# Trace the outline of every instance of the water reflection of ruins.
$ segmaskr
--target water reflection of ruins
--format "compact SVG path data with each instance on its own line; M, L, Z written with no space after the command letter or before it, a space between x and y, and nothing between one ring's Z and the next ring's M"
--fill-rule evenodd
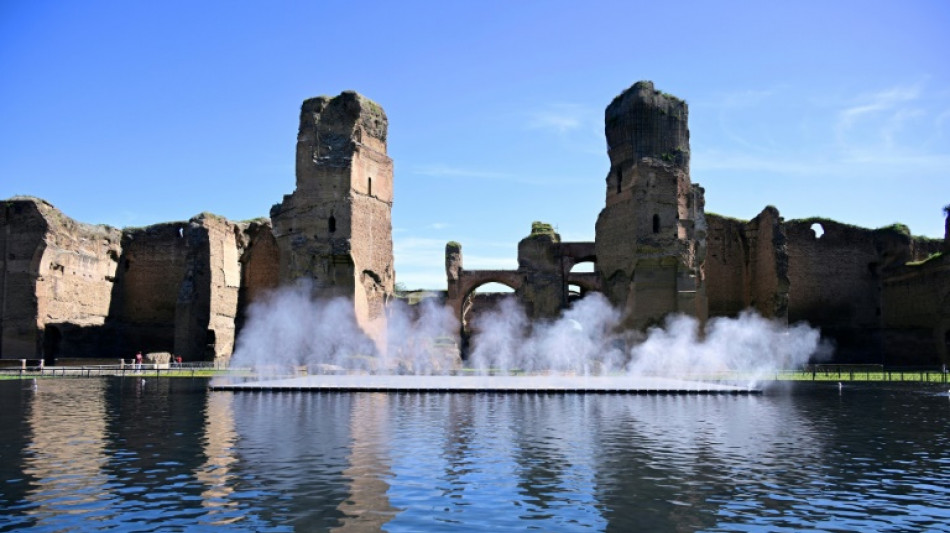
M37 504L28 512L36 518L35 527L57 528L57 515L77 510L106 509L111 505L107 484L110 476L102 469L110 459L107 448L107 411L102 381L83 381L66 388L45 382L35 385L26 416L29 422L30 438L26 445L24 477L33 480L24 499Z
M233 481L235 474L232 469L237 460L234 453L237 437L235 426L233 407L233 396L229 394L208 394L205 408L206 423L203 441L205 462L195 473L195 478L206 487L201 494L202 505L208 509L208 521L215 526L234 522L240 519L240 514L232 515L225 512L234 509L239 505L230 497L234 491Z
M608 523L632 528L691 529L715 525L660 512L652 524L624 524L624 509L654 509L658 504L701 505L705 488L729 486L739 496L747 484L764 482L781 463L815 464L826 450L821 434L801 415L790 398L734 396L642 396L422 394L242 394L234 395L241 477L260 481L266 494L294 493L286 504L296 527L335 526L337 531L376 529L431 521L434 511L448 522L512 525L528 519L543 529L556 530L567 522L601 531ZM289 464L299 465L287 473Z

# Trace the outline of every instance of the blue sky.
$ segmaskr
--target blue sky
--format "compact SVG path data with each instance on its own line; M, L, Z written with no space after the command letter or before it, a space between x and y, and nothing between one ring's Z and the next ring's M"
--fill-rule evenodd
M596 217L603 204L608 163L603 132L603 110L613 97L640 79L689 102L693 180L706 188L707 211L749 219L770 203L789 219L819 215L870 228L903 221L916 234L943 237L942 207L950 202L950 5L944 1L873 2L539 2L182 2L0 0L0 199L20 194L42 197L78 221L124 227L187 219L205 210L238 220L263 216L294 189L294 153L300 101L308 97L354 89L382 104L390 119L389 152L395 163L394 238L397 278L408 287L444 288L443 250L446 240L462 242L466 268L514 268L517 241L528 233L533 219L553 223L566 240L593 240Z

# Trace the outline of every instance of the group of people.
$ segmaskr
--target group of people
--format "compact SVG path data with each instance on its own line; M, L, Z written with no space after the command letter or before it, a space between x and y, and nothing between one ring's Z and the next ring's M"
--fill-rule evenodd
M143 367L143 355L141 350L136 353L134 361L134 368L137 370L141 370ZM174 365L180 368L182 365L182 358L179 354L179 356L174 356Z

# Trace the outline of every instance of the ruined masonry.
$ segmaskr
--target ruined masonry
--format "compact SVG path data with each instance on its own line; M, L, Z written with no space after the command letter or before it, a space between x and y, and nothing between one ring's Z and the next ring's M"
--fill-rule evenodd
M362 329L378 339L382 335L385 304L393 296L395 274L393 264L391 217L393 194L393 164L386 152L388 119L379 105L352 91L347 91L335 98L321 97L306 100L302 105L296 153L296 190L270 211L279 252L280 283L287 284L306 279L315 297L341 296L352 298L355 315Z
M605 129L611 166L607 179L606 203L597 220L595 238L596 265L602 279L604 291L611 303L623 311L625 326L638 329L659 324L669 313L681 313L705 319L707 315L706 291L702 266L705 259L706 240L703 189L690 181L689 162L690 155L687 105L684 101L656 90L651 82L639 82L612 101L605 112Z
M446 290L429 293L456 313L462 345L473 332L473 316L506 298L514 298L533 320L551 320L584 294L601 291L622 313L622 326L632 333L661 323L672 313L687 314L702 320L737 315L749 309L782 322L809 321L836 345L835 362L915 366L947 363L950 343L950 209L944 240L914 237L901 225L869 230L821 218L787 221L770 205L750 222L704 212L704 189L691 182L688 107L683 100L657 90L651 82L638 82L615 98L605 110L605 130L610 168L606 177L605 205L596 222L594 242L563 242L551 225L536 221L517 249L517 270L466 270L460 242L448 242L445 251ZM392 245L393 164L386 151L388 120L379 104L349 90L335 97L317 97L302 102L296 153L296 189L271 209L270 217L237 223L205 212L189 220L121 230L75 222L41 198L13 197L0 207L0 359L42 359L48 364L68 362L70 358L126 359L137 350L174 353L189 361L228 362L249 305L280 286L300 285L317 298L346 297L352 302L353 317L369 336L380 340L395 281ZM512 294L478 294L477 288L493 281L512 287ZM589 263L590 272L574 268Z

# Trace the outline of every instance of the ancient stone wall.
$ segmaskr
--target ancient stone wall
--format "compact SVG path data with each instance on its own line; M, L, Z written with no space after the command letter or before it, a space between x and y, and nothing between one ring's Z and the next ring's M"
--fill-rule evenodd
M140 228L127 228L123 234L123 251L117 274L118 285L110 314L120 328L122 345L130 352L124 356L129 357L138 350L146 352L175 351L175 331L179 292L189 265L189 240L196 237L185 233L191 230L189 222L172 222Z
M296 172L296 191L270 210L275 237L280 254L280 283L287 284L306 280L318 297L344 296L353 300L355 316L365 332L378 333L385 303L392 296L395 274L393 266L391 227L392 187L392 162L386 153L387 117L379 105L351 91L347 91L336 97L320 97L307 100L302 104L297 147Z
M942 242L936 239L913 238L912 247L914 253L913 262L889 270L884 273L883 295L884 305L884 359L892 364L922 365L939 364L950 366L950 205L945 210L945 236Z
M784 227L784 222L776 208L772 206L768 206L750 222L749 229L752 262L750 266L751 286L749 305L762 316L787 321L789 290L787 240Z
M950 365L948 354L950 350L950 256L941 255L918 264L907 265L889 272L883 282L884 313L883 322L886 328L884 340L884 358L888 364L923 365L941 364Z
M606 205L597 219L595 245L598 271L603 279L603 289L609 300L623 312L625 327L640 329L659 322L669 313L679 312L705 318L707 308L702 268L704 258L706 230L703 218L703 190L691 184L689 176L689 150L688 109L684 101L656 90L651 82L638 82L615 99L605 110L605 129L611 166L607 178Z
M787 320L788 290L788 254L783 222L776 208L768 206L750 222L710 214L705 215L709 230L707 239L708 250L705 262L706 284L710 316L735 316L746 309L753 309L762 316L782 320Z
M4 202L0 222L0 262L3 268L0 283L0 358L32 358L41 353L41 331L37 304L36 283L46 246L45 238L49 225L35 202L30 199L15 198Z
M269 219L259 219L243 224L239 237L239 249L243 250L240 258L241 268L241 281L238 296L238 315L236 319L235 329L239 332L243 326L248 306L263 297L269 292L277 288L279 284L279 252L271 224Z
M277 284L277 249L268 221L236 224L214 215L202 214L188 221L123 230L77 223L43 200L23 197L6 200L0 213L0 284L0 306L5 310L0 321L0 356L12 358L45 358L50 365L57 358L129 358L139 349L148 352L171 352L190 360L224 360L233 350L239 310Z
M515 293L524 307L526 315L534 319L548 319L557 317L567 305L568 293L564 270L562 264L560 236L547 224L535 222L530 235L518 243L518 271L525 281Z
M3 310L0 327L0 357L32 358L43 356L50 362L57 356L70 356L85 347L105 344L104 326L108 313L120 249L120 231L114 228L82 224L71 220L47 202L35 198L19 197L4 202L0 224L0 249L2 253L0 303Z
M881 360L883 349L880 333L883 323L882 278L888 271L901 266L912 258L912 241L905 229L895 227L883 228L875 230L857 227L825 219L814 218L785 222L788 244L790 290L789 295L789 322L806 321L822 329L823 336L834 339L838 360L844 363L853 360Z
M208 360L222 362L232 353L235 339L235 323L238 312L238 295L241 283L241 271L239 242L240 226L215 215L204 213L189 221L185 234L187 245L187 255L186 268L178 293L175 318L175 353L187 360Z
M707 284L707 294L710 316L725 316L734 317L750 306L750 290L747 281L749 274L749 240L746 234L747 221L720 216L715 214L707 213L706 218L708 226L707 245L707 255L705 265L705 273Z

